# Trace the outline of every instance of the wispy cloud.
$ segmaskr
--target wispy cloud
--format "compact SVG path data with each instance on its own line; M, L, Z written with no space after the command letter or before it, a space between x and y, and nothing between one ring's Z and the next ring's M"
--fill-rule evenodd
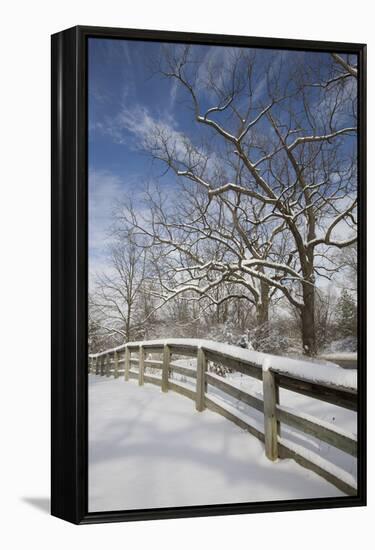
M119 40L105 39L95 40L94 38L95 46L102 51L104 61L110 64L116 62L127 63L130 67L133 61L132 54L132 48L127 40Z
M229 81L230 77L231 68L235 59L239 54L241 50L238 48L234 48L211 46L207 50L200 63L197 72L197 76L195 85L197 93L209 100L216 98L216 95L210 82L214 75L214 78L216 83L219 88L225 88Z
M179 83L178 82L175 78L171 84L170 91L170 108L173 109L175 109L174 108L178 94L179 87Z
M97 254L101 255L106 246L111 240L109 228L113 217L113 212L115 203L121 196L123 192L123 185L120 177L107 171L101 171L91 170L89 176L89 239L90 253L94 255Z
M134 211L140 216L147 220L149 214L148 207L144 200L145 187L141 183L150 184L141 174L128 174L125 181L117 175L107 170L91 170L89 174L89 234L88 238L89 246L89 287L93 290L98 275L106 274L110 276L113 272L113 267L110 261L110 248L118 239L115 230L117 225L116 218L124 205L128 205L130 201L134 202Z
M273 79L277 75L280 70L281 65L290 53L286 50L279 50L281 51L268 52L268 66L265 65L264 75L260 78L253 91L252 99L255 104L259 101L264 102L264 100L267 100L267 81ZM296 51L292 53L296 56Z
M97 129L110 136L115 143L124 145L131 150L139 150L148 147L151 141L154 141L163 136L168 137L169 143L173 143L174 151L179 159L181 160L186 153L186 146L192 144L187 135L178 129L178 124L171 113L164 113L158 116L151 113L150 109L145 106L138 103L128 104L130 103L125 101L120 111L113 117L107 117L105 121L97 124Z
M117 200L120 199L123 193L123 185L121 179L117 176L108 171L101 171L91 170L89 174L89 285L90 289L94 288L96 275L99 273L107 272L109 268L107 248L114 239L109 232L113 217L113 211Z

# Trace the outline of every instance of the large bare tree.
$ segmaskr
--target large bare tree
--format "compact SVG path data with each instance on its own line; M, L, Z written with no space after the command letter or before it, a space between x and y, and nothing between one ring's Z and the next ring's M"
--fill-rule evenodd
M159 272L164 301L183 293L215 303L214 289L230 283L233 293L219 298L225 300L238 296L245 297L257 307L259 322L267 320L270 295L282 296L298 310L304 354L316 354L315 301L317 278L331 278L341 265L331 261L332 251L352 246L356 241L357 171L356 155L357 71L354 59L341 55L263 52L227 48L222 56L204 56L199 48L172 46L166 49L159 70L180 88L181 109L190 116L193 129L181 131L156 121L142 138L142 147L181 181L178 201L164 200L156 193L147 193L149 218L140 220L134 211L119 214L119 221L129 222L150 239L149 243L163 250L164 261Z

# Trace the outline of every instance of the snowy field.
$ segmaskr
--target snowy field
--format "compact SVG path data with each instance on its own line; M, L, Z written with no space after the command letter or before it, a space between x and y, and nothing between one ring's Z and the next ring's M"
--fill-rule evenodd
M196 505L342 496L340 491L317 475L289 460L281 460L273 463L265 458L263 444L221 416L208 410L201 413L196 412L193 401L172 392L163 394L158 387L148 384L140 388L134 380L125 383L122 378L116 379L89 375L89 512L95 511L186 506ZM335 415L340 411L338 422L348 428L356 426L348 411L320 403L314 406L313 399L309 410L312 415L317 409L323 417ZM297 395L296 402L300 410L305 412L306 399ZM231 381L243 388L245 377L238 377ZM321 444L320 453L327 454L331 451ZM241 409L244 404L231 404ZM315 445L313 441L307 441L307 445ZM346 469L354 469L345 462ZM193 366L192 361L184 362Z

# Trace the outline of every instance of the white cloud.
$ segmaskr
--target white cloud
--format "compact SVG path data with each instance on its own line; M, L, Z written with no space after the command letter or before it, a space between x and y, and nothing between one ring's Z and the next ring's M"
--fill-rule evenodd
M220 87L225 88L227 81L229 82L231 71L235 57L239 55L240 48L233 48L227 47L213 46L208 49L199 66L195 85L197 92L201 94L210 100L216 99L216 94L213 90L209 82L213 75L215 75L216 84Z
M108 124L105 131L111 134L112 138L118 143L122 143L135 150L145 148L146 150L152 147L164 147L163 141L167 140L169 149L173 152L173 157L178 161L183 162L186 158L187 152L189 149L190 159L193 162L191 155L196 155L195 161L198 161L201 154L205 156L205 150L199 145L194 144L185 133L178 130L176 121L169 113L161 117L157 117L153 116L147 107L139 104L131 106L124 106L112 122ZM194 148L195 152L191 152Z
M121 197L123 190L121 179L117 176L107 171L98 171L92 170L89 175L89 266L90 272L97 271L99 264L103 264L106 254L106 247L111 243L110 227L112 220L115 201Z
M162 117L157 117L153 116L147 107L138 103L130 105L128 101L124 101L122 106L116 116L107 118L104 123L98 123L97 128L104 133L110 135L114 142L126 145L134 150L142 148L147 140L157 132L167 133L172 138L180 142L183 136L177 129L177 124L171 114L166 114Z
M173 109L176 102L177 97L178 93L179 85L178 81L175 79L174 79L171 85L170 90L170 108Z
M127 175L126 182L115 174L109 171L99 170L91 170L89 174L89 233L88 237L89 251L89 286L92 290L95 286L95 280L98 274L105 274L109 275L113 274L113 268L109 260L109 247L116 241L116 237L112 233L114 222L115 210L121 207L122 202L129 196L134 199L137 206L135 210L138 214L142 215L145 207L141 200L143 189L139 184L139 174Z

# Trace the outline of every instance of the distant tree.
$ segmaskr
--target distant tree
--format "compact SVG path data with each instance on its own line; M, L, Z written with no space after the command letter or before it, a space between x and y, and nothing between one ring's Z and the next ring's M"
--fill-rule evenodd
M90 353L97 353L103 351L103 350L112 348L122 342L122 339L119 340L118 332L108 331L105 318L106 312L100 310L96 307L95 302L96 298L95 294L91 293L89 295L88 322L88 345Z
M338 284L347 289L355 293L357 292L358 268L358 256L357 243L354 244L346 248L339 250L333 259L334 263L341 268L340 277Z
M326 290L320 289L316 293L315 310L316 332L317 344L319 351L323 348L332 340L334 329L337 297L330 289Z
M109 249L109 261L110 271L104 274L97 274L96 289L91 298L91 316L96 318L100 329L110 335L117 335L119 341L129 341L136 337L143 337L145 330L145 319L150 318L153 307L147 302L153 287L147 278L148 260L148 253L146 248L138 247L136 240L131 233L121 234L121 239L116 240Z
M343 290L337 304L336 309L336 319L337 329L340 336L344 338L352 336L356 336L357 330L357 305L355 300L347 290Z

